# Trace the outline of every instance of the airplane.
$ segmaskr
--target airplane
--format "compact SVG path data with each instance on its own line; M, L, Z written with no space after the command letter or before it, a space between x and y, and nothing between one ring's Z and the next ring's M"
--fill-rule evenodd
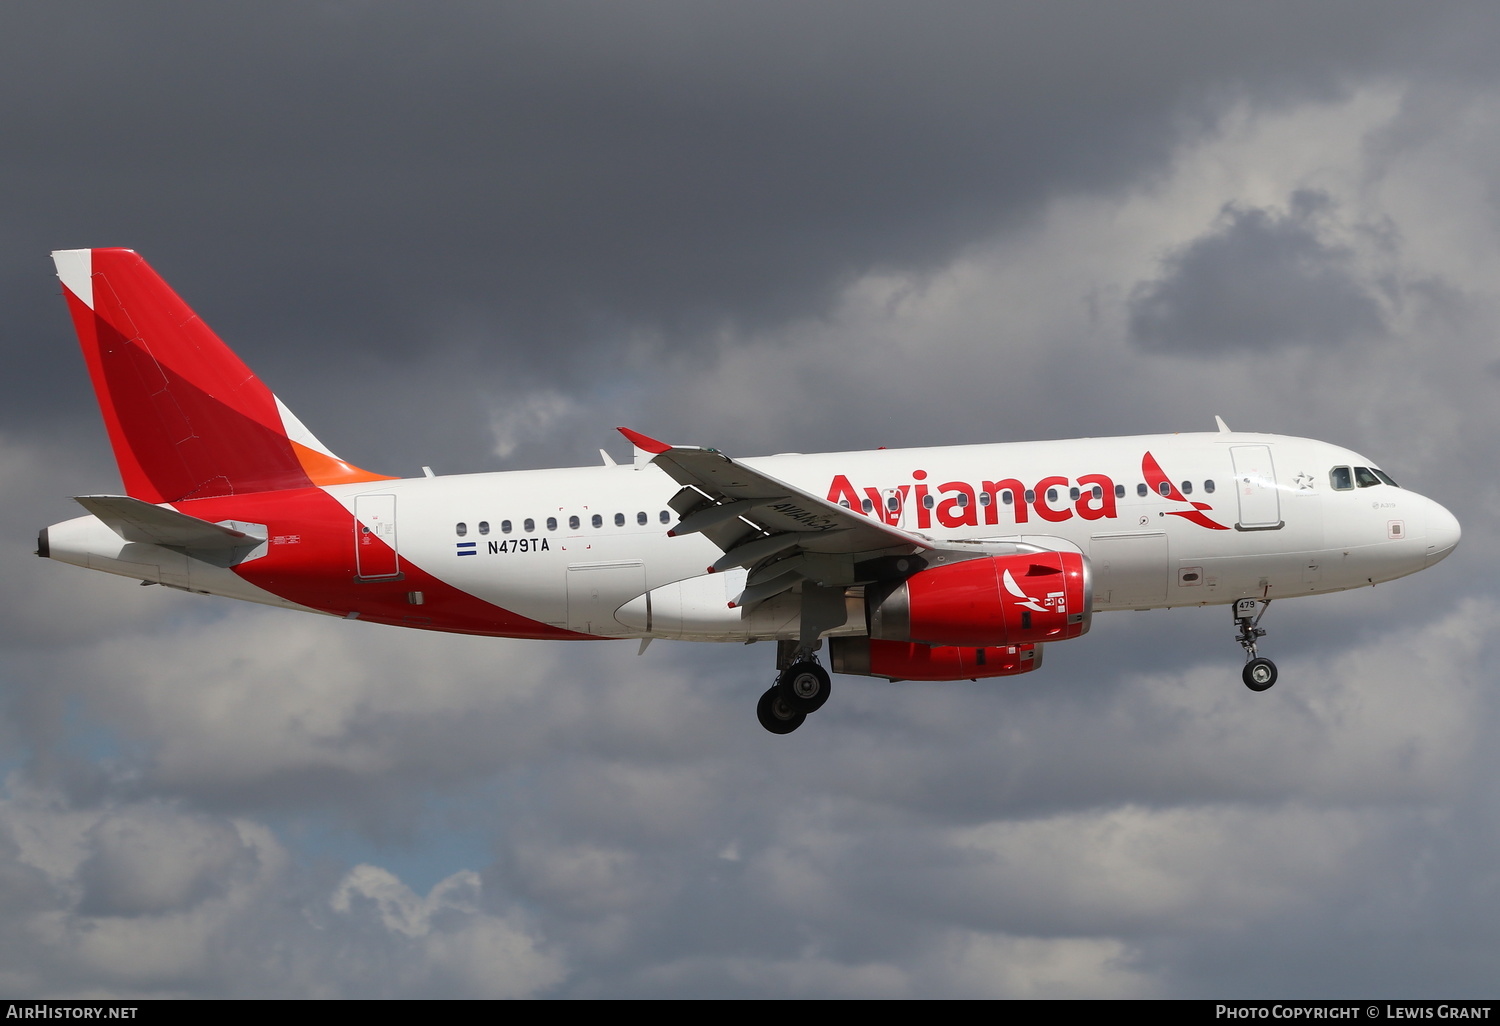
M1370 586L1414 573L1448 556L1461 540L1457 518L1353 451L1310 439L1233 431L1218 417L1214 432L733 458L713 448L668 444L624 427L634 461L561 469L398 478L366 471L339 458L313 434L133 250L62 250L52 254L120 471L124 493L78 496L86 515L40 530L37 555L154 584L355 620L437 631L528 639L621 639L738 642L775 641L777 676L756 706L761 725L774 734L790 734L829 699L832 672L897 680L957 681L1006 677L1038 670L1046 646L1084 636L1095 612L1228 604L1245 658L1242 680L1254 692L1272 687L1278 668L1258 652L1262 617L1276 599Z

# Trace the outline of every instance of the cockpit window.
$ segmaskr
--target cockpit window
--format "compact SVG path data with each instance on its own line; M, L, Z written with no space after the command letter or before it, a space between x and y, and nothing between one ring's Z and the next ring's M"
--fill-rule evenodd
M1400 487L1388 474L1377 468L1371 468L1372 472L1384 483L1393 487Z
M1382 483L1378 477L1368 468L1364 467L1355 467L1354 472L1357 485L1361 488L1369 487L1378 485Z
M1346 466L1334 467L1330 473L1331 486L1335 490L1349 490L1353 488L1353 481L1350 468Z

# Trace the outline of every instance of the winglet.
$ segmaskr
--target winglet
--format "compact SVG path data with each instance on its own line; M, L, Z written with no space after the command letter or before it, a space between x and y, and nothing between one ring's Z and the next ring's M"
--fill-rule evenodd
M1231 433L1231 430L1220 415L1215 415L1215 419L1219 433Z
M672 446L625 427L617 427L617 430L637 448L654 455L664 452L672 448Z

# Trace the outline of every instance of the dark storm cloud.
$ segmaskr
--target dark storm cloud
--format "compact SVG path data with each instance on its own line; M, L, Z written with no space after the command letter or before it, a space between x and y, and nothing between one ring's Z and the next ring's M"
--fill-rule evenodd
M1165 258L1161 278L1138 286L1130 302L1130 335L1133 342L1149 350L1194 354L1224 354L1298 346L1335 346L1362 337L1384 335L1386 328L1380 305L1352 268L1353 254L1345 247L1323 240L1319 221L1331 213L1332 201L1322 192L1302 191L1292 194L1288 212L1226 205L1214 229Z
M705 328L724 323L757 326L820 310L837 287L868 269L938 266L963 246L1033 214L1040 200L1065 191L1114 189L1161 165L1186 128L1209 123L1223 100L1247 92L1268 101L1335 92L1346 78L1416 51L1452 26L1427 5L1267 4L1230 11L1185 4L1003 6L966 4L257 4L252 8L159 4L6 5L0 16L0 134L7 142L0 182L15 202L0 233L10 348L21 353L4 405L10 416L45 414L37 393L65 393L58 357L31 357L37 339L66 338L44 254L53 247L123 244L142 250L224 335L260 348L263 373L293 362L331 379L376 351L401 368L425 358L444 336L462 336L510 377L589 378L620 336L640 328L680 353L704 345Z

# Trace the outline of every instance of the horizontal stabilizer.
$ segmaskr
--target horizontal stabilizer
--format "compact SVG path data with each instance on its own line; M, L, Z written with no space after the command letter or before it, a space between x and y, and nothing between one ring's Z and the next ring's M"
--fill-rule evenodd
M94 495L75 497L76 501L126 541L153 544L188 550L220 550L251 549L267 541L264 532L259 535L206 521L169 509L126 496Z

